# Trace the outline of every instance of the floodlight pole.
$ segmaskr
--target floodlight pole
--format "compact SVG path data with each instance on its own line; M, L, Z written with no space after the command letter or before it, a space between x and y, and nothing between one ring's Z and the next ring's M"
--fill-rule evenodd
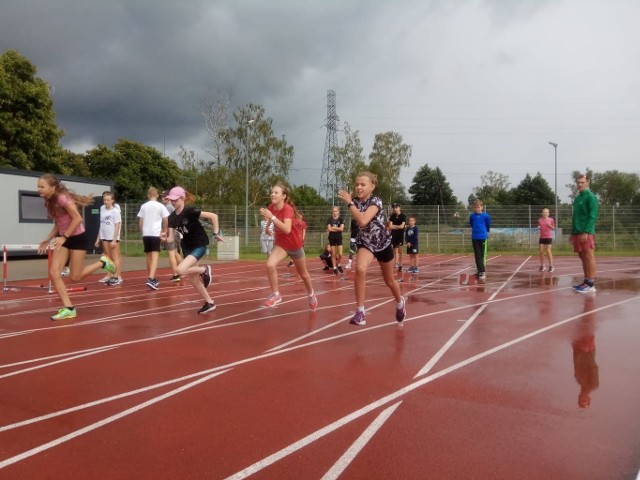
M557 150L558 144L550 141L548 142L554 149L554 163L555 167L554 172L554 177L555 181L554 185L555 207L555 215L556 235L556 239L558 239L559 226L558 205L557 181Z

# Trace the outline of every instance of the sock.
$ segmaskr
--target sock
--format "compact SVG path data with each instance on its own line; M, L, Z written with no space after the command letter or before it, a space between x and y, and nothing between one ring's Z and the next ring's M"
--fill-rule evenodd
M398 310L403 308L405 303L403 298L403 300L402 301L397 303L396 306L396 307Z
M312 289L312 292L308 295L310 298L314 296L314 292Z
M358 306L357 309L357 311L364 313L365 311L365 310L364 306Z
M279 291L275 291L274 294L276 296L280 296Z

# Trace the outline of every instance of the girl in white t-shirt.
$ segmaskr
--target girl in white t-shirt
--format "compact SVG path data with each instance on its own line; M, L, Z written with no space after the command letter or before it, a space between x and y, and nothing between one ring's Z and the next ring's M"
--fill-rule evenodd
M96 248L102 246L103 252L112 259L116 267L116 273L108 273L107 285L117 285L121 283L121 264L120 241L120 234L122 222L120 210L115 203L115 198L114 193L108 191L103 193L103 204L100 208L100 226L95 243Z

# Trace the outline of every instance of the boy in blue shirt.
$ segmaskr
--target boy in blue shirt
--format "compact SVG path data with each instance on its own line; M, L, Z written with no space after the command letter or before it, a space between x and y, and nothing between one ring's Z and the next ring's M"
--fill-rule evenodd
M412 215L408 217L408 226L405 232L405 241L410 261L409 260L410 265L407 272L414 273L419 273L418 262L419 231L416 222L416 217Z
M474 203L474 212L470 214L469 220L472 232L472 244L474 252L475 262L477 271L476 276L479 279L486 279L486 273L485 264L486 262L487 240L491 224L491 219L489 215L483 211L483 201L477 198Z

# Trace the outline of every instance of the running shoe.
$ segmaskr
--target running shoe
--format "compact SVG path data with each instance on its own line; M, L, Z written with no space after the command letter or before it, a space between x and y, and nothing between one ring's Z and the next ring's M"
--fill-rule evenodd
M482 280L486 279L486 273L484 272L480 272L477 277L480 280Z
M539 268L539 272L544 272L546 269L544 265L541 265Z
M573 287L574 290L579 293L595 293L596 291L595 285L590 285L586 283L583 283L583 284L576 286Z
M340 273L337 267L335 268L333 268L333 274L337 276L341 275L340 274Z
M418 267L414 267L413 269L413 273L419 273L419 269Z
M402 307L396 309L396 320L399 322L403 322L406 316L406 301L403 296L402 299Z
M357 310L353 317L350 319L349 323L355 325L363 326L366 325L365 314L365 312Z
M117 277L112 277L114 278L110 278L105 284L109 286L113 286L121 284L123 282Z
M98 282L103 283L105 283L109 281L111 277L109 275L105 275L104 277L99 280L98 281Z
M309 297L309 306L311 310L316 310L318 303L317 299L315 295L311 295L313 296Z
M182 278L178 275L173 275L170 280L174 282L179 282L181 279Z
M154 290L158 290L159 286L159 282L157 279L153 279L149 278L146 283L146 285L150 288Z
M69 267L65 267L62 269L61 276L62 277L67 277L71 274L70 273Z
M53 321L66 319L75 318L77 315L75 308L70 308L72 309L65 307L59 309L57 314L53 315L50 317Z
M198 314L203 314L212 311L216 309L216 305L215 302L211 303L207 302L205 302L203 306L198 310Z
M295 264L294 263L291 259L287 265L287 267L291 267Z
M100 256L100 261L104 264L102 268L106 271L110 273L115 273L116 269L116 267L114 263L108 256L104 255Z
M554 271L554 268L551 264L548 269L548 272L551 273Z
M343 268L341 267L343 266L338 265L337 268L340 274L343 274L344 272Z
M401 266L403 265L398 265L398 272L402 272L403 267Z
M211 268L210 264L205 266L205 271L201 274L200 274L204 287L207 288L210 286L212 280L211 273Z
M352 267L352 262L353 261L349 260L345 267L345 268L350 270Z
M269 308L273 307L279 303L281 303L282 299L280 295L275 295L277 294L272 293L263 304L264 307L269 307Z

